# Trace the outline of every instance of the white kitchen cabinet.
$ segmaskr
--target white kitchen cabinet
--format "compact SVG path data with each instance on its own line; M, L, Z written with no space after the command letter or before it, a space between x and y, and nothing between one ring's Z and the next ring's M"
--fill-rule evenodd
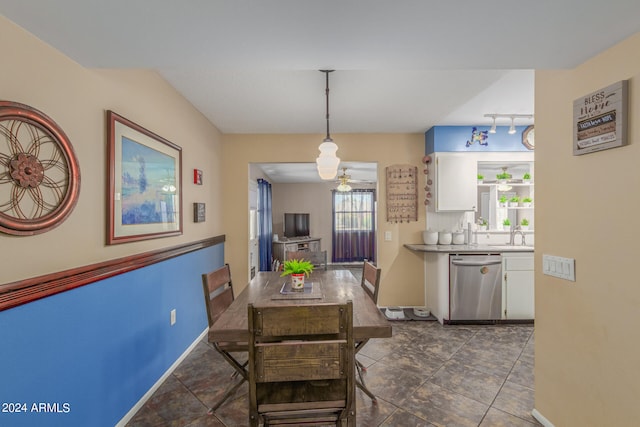
M476 211L477 199L477 163L476 158L468 153L438 153L435 155L434 180L433 186L434 194L434 208L436 212L449 211Z
M503 285L503 319L507 319L511 320L518 319L534 319L535 312L534 301L534 258L533 254L527 253L503 253L502 261Z

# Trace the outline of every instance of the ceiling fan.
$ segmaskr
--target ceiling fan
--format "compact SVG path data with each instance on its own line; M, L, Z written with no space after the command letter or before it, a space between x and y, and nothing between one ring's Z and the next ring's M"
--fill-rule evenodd
M340 192L346 192L351 191L352 188L348 183L351 177L351 176L346 174L346 172L347 168L343 167L342 169L343 171L342 175L338 176L338 179L340 183L336 189Z

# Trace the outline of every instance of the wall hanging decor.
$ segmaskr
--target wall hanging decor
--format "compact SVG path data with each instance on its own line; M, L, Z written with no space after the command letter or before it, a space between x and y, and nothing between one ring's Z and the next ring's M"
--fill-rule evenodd
M194 202L196 203L193 204L194 208L194 222L198 223L200 222L204 222L205 220L205 203Z
M182 234L182 185L181 160L182 148L119 115L112 111L107 111L108 131L108 223L107 244L114 244Z
M417 167L410 165L393 165L386 168L387 222L404 222L417 221L417 208L418 200L417 177Z
M612 148L616 148L627 144L627 114L628 81L623 80L577 99L573 103L573 155L580 155Z
M7 234L23 236L43 233L59 225L70 215L78 200L80 185L80 175L79 164L70 141L61 128L49 117L36 109L26 105L9 101L0 101L0 231Z

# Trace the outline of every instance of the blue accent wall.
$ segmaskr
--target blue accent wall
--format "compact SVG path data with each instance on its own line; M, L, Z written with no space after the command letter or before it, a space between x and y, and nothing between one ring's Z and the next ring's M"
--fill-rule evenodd
M472 135L474 126L434 126L425 133L425 153L429 154L437 152L524 152L530 151L522 143L522 133L529 126L516 126L516 133L512 135L508 134L509 126L497 126L497 132L493 134L488 133L490 126L475 126L477 132L487 132L485 141L487 145L482 145L477 141L473 141ZM468 141L471 143L467 146Z
M201 274L224 265L224 244L219 244L30 303L0 312L0 404L26 403L27 413L0 413L0 426L70 426L95 427L113 426L127 413L208 326L203 298ZM33 403L50 403L49 409L59 408L60 413L45 413L31 412ZM170 312L176 308L177 323L170 327ZM66 402L69 410L64 414Z

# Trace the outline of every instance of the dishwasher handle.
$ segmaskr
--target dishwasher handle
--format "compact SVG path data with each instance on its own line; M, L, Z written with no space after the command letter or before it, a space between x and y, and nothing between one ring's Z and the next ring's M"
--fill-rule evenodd
M491 261L474 261L453 260L450 262L454 265L465 266L484 266L500 264L503 262L501 260Z

